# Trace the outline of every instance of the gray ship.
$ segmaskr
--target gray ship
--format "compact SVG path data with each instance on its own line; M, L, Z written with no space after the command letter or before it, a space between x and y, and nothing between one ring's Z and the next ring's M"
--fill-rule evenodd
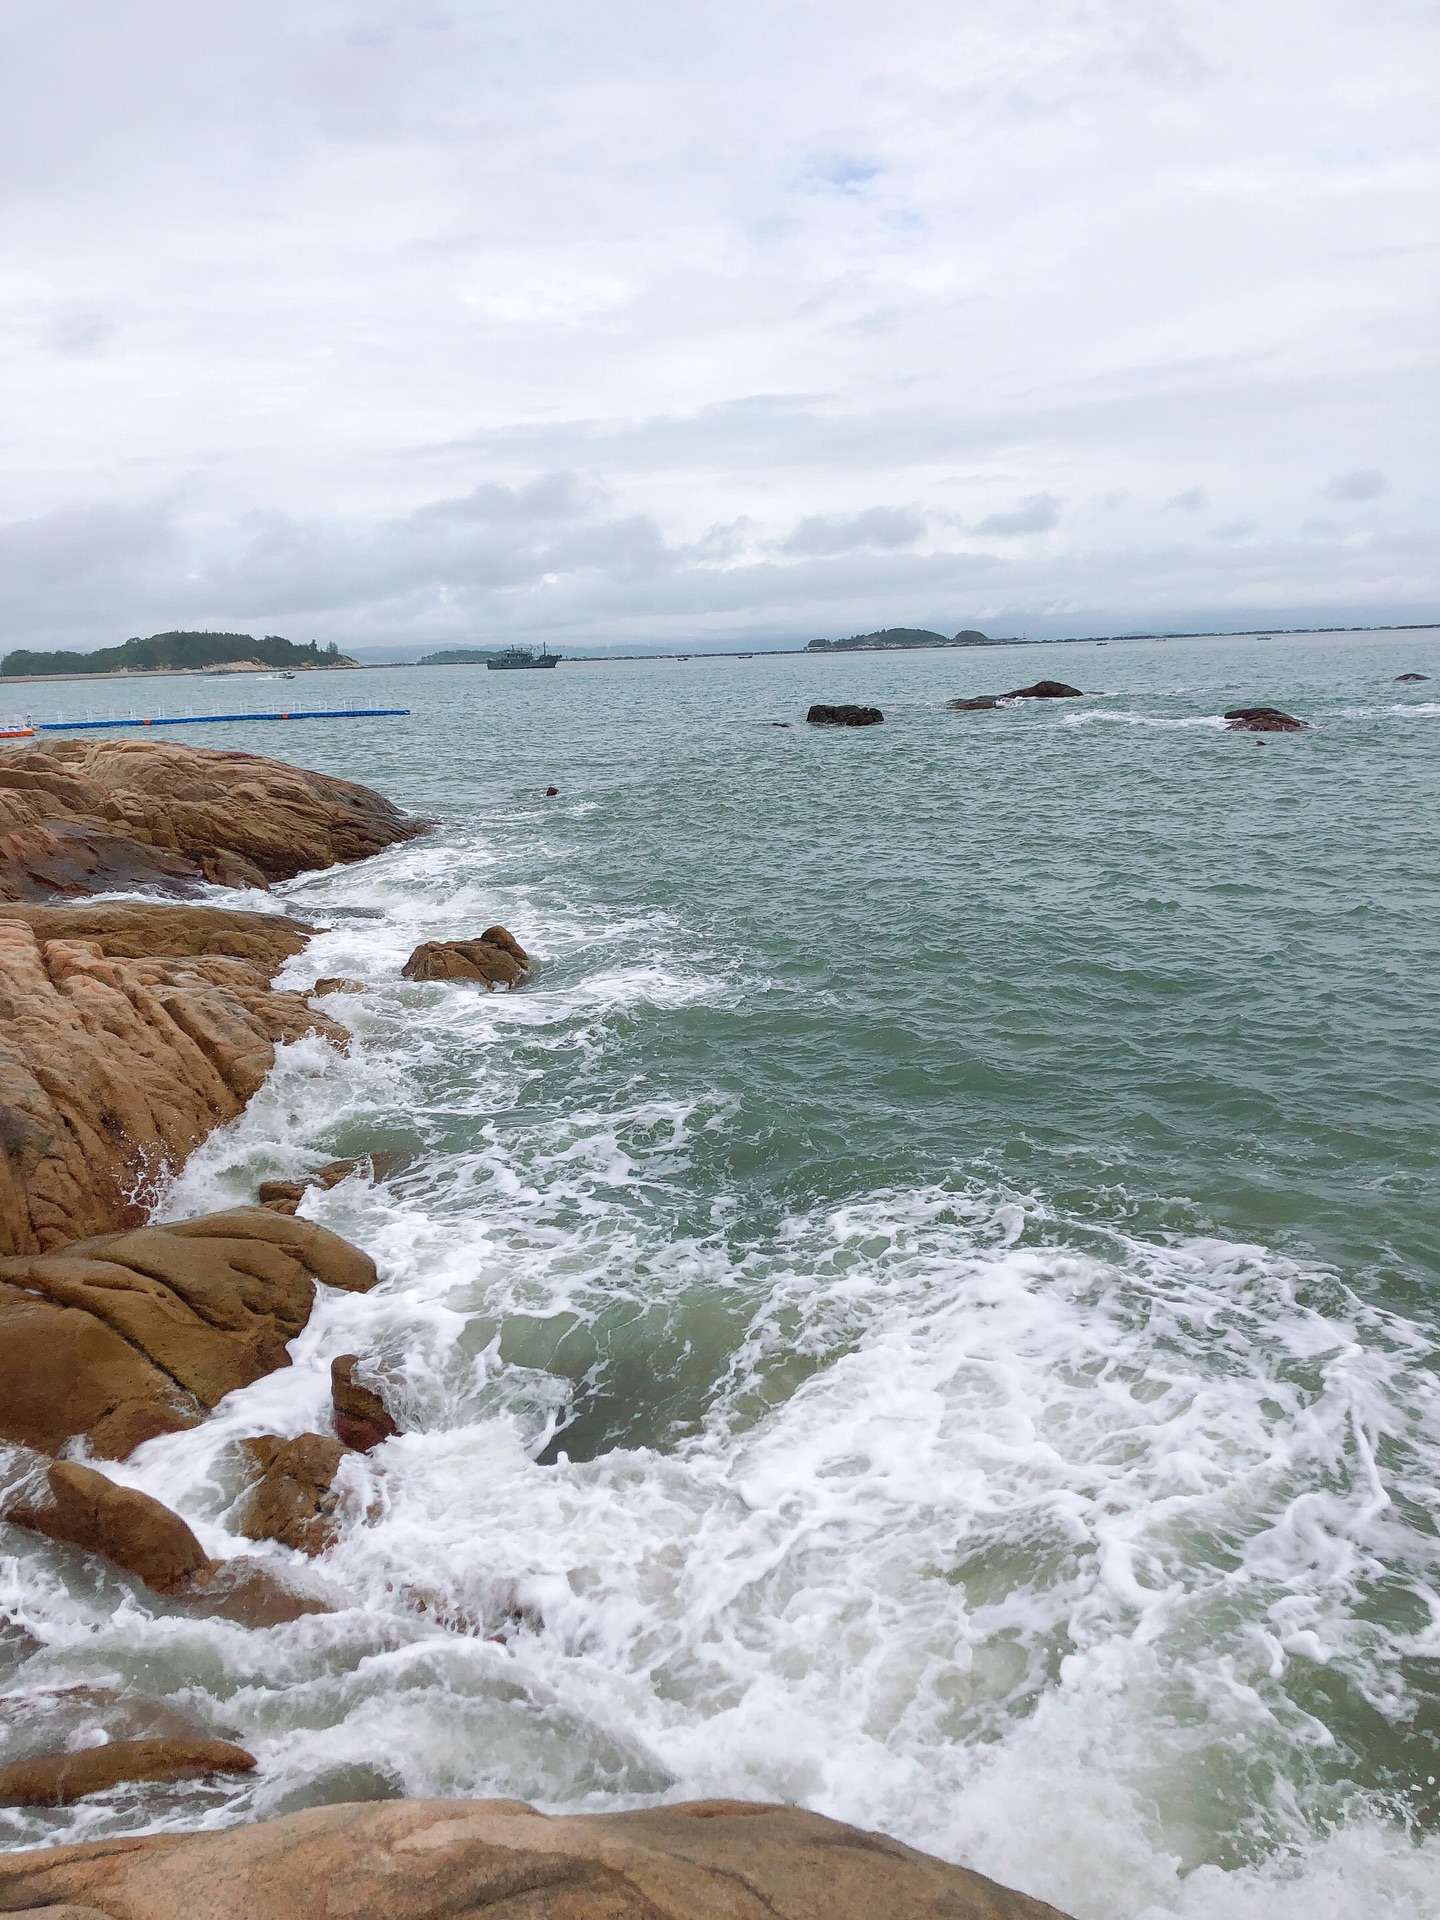
M544 646L538 655L530 648L511 646L486 662L487 671L554 668L563 656L549 653Z

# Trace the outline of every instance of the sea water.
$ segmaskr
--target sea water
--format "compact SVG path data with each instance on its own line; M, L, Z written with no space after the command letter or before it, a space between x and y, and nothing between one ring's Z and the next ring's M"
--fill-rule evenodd
M1440 988L1440 635L1397 634L564 665L547 674L411 668L366 673L364 691L409 719L177 730L364 780L437 824L371 862L225 900L298 912L325 929L283 977L363 982L325 1004L355 1035L346 1057L313 1038L284 1050L262 1092L158 1196L162 1218L228 1205L341 1154L398 1153L383 1179L354 1176L302 1209L372 1252L383 1282L369 1297L323 1296L286 1369L229 1398L199 1432L156 1440L108 1472L178 1507L211 1551L287 1555L237 1540L241 1436L324 1427L331 1356L358 1351L406 1431L341 1471L348 1529L314 1574L337 1611L261 1632L200 1620L32 1536L0 1528L9 1749L146 1730L174 1711L247 1745L260 1763L244 1780L115 1791L68 1810L0 1812L4 1845L236 1822L341 1798L500 1794L579 1811L714 1794L795 1801L965 1862L1089 1920L1440 1915L1440 1261L1436 1113ZM400 979L411 948L500 921L536 956L534 982L513 993ZM1086 696L965 714L944 702L1055 675ZM1226 707L1274 703L1310 721L1301 735L1229 734ZM880 705L885 724L851 732L804 725L812 699Z

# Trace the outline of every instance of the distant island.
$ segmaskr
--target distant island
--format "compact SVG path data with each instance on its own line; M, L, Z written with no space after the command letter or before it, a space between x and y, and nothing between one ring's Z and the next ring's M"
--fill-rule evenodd
M38 677L167 671L202 671L220 668L245 669L353 668L359 663L341 653L334 642L322 650L315 641L299 645L277 635L257 639L247 634L172 631L143 638L135 637L118 646L88 652L13 650L0 659L0 677Z
M951 637L927 630L901 627L879 631L838 640L816 639L809 642L805 651L892 650L998 644L978 630L963 630Z
M420 657L415 664L423 666L473 665L484 665L496 656L497 650L488 650L469 648L458 648L434 652Z

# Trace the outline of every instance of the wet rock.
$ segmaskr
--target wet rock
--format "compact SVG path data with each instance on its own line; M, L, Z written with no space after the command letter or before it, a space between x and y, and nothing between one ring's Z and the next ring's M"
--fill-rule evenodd
M1396 676L1396 682L1425 682L1431 677L1426 674L1414 671L1407 671Z
M339 1498L332 1484L346 1448L340 1441L320 1434L305 1433L288 1440L265 1435L242 1442L242 1450L262 1475L241 1511L240 1530L249 1540L271 1540L310 1556L321 1554L333 1543L337 1533L336 1513Z
M853 727L865 726L883 723L883 712L877 708L846 704L830 705L816 703L811 706L806 714L807 724Z
M547 787L545 797L558 797L560 790L557 786L552 785Z
M364 1173L375 1179L384 1179L408 1160L409 1155L402 1150L384 1150L374 1154L336 1160L305 1174L296 1180L271 1180L260 1183L257 1194L260 1205L268 1209L293 1215L308 1188L313 1187L328 1190L353 1174Z
M357 994L367 991L366 983L351 978L336 976L327 976L317 980L309 992L310 998L323 997L336 993Z
M79 1238L143 1221L147 1192L166 1168L178 1166L215 1125L237 1117L273 1063L276 1045L314 1032L343 1048L349 1035L299 995L272 989L271 976L309 938L309 930L279 917L186 907L0 908L0 1254L49 1251Z
M1228 724L1227 730L1255 733L1306 731L1307 723L1270 706L1228 709L1224 716Z
M486 929L476 941L433 941L423 943L414 950L401 971L404 978L417 981L464 980L481 982L491 991L498 985L512 987L524 979L532 965L526 952L506 929L497 925Z
M170 1782L218 1771L249 1772L256 1765L253 1755L233 1744L215 1740L162 1738L110 1742L102 1746L36 1756L0 1767L0 1805L61 1806L128 1781Z
M1083 697L1082 690L1058 681L1045 679L1038 681L1028 687L1012 691L1000 697L1004 699L1050 699Z
M179 1515L144 1493L118 1485L102 1473L69 1460L51 1462L46 1475L46 1497L14 1499L5 1506L3 1518L58 1542L103 1557L157 1592L170 1594L212 1564L186 1523Z
M387 1438L396 1436L400 1430L391 1417L380 1394L354 1380L354 1369L360 1362L360 1355L341 1355L332 1360L331 1374L334 1421L337 1436L346 1447L367 1453Z
M995 710L1000 704L999 696L987 696L968 699L953 699L947 703L950 710L967 711Z
M0 1438L53 1453L82 1433L101 1457L121 1458L144 1439L193 1424L225 1394L289 1363L287 1345L309 1320L317 1281L347 1291L366 1291L376 1283L375 1267L365 1254L311 1221L284 1218L257 1207L94 1238L56 1254L0 1258Z
M619 1813L550 1817L519 1801L399 1801L323 1806L230 1831L156 1835L0 1855L0 1911L87 1901L128 1920L194 1920L197 1888L204 1887L204 1920L319 1920L342 1913L367 1920L429 1920L440 1914L502 1920L855 1920L1065 1920L1054 1908L895 1841L795 1808L734 1801L695 1802Z
M112 737L51 743L0 751L0 899L31 900L143 887L176 892L208 880L229 886L255 886L367 856L424 830L424 823L407 819L389 802L365 787L244 752Z

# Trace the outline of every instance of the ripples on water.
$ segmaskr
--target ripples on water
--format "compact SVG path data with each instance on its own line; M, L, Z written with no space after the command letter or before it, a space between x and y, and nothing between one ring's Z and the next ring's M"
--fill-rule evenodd
M431 838L283 891L329 929L285 976L354 975L375 990L329 1003L358 1035L345 1062L314 1041L289 1049L246 1116L206 1145L164 1201L173 1215L247 1198L256 1179L383 1146L410 1156L386 1183L346 1182L305 1209L374 1252L386 1283L368 1298L327 1297L282 1373L230 1398L201 1433L155 1441L114 1472L180 1507L212 1550L234 1550L235 1437L324 1423L331 1354L363 1351L410 1431L347 1471L355 1525L323 1565L340 1612L259 1634L193 1621L23 1535L0 1533L14 1743L47 1723L78 1744L106 1724L92 1697L46 1690L119 1684L243 1739L261 1763L240 1785L116 1791L65 1813L0 1813L8 1843L249 1818L319 1801L393 1794L499 1793L583 1809L710 1793L792 1798L965 1860L1085 1917L1440 1914L1440 1616L1434 1103L1440 979L1435 833L1440 705L1393 686L1405 667L1440 673L1434 635L1332 641L1180 643L876 658L563 667L548 676L398 671L366 680L414 706L411 721L233 739L368 780L442 822ZM514 996L399 981L418 939L471 934L499 918L540 958L537 983ZM1108 689L1088 703L951 715L942 700L1010 684L1019 670ZM879 701L887 724L859 735L771 728L818 697ZM1312 719L1309 735L1260 740L1219 731L1222 708L1263 698Z

